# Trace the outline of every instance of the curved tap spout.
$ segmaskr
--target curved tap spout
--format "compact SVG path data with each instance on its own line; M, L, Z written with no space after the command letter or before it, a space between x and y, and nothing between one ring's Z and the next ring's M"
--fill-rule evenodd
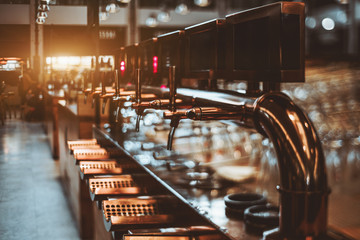
M87 88L89 89L86 89L83 91L84 95L84 104L87 104L87 100L88 96L91 92L91 88Z
M326 235L327 221L327 201L329 192L327 181L325 160L321 144L311 121L291 99L284 94L276 92L266 93L256 98L234 93L194 91L194 90L181 91L182 98L191 96L196 99L196 106L204 106L187 110L186 116L193 119L202 120L221 120L238 118L240 124L255 129L272 140L276 151L280 173L280 184L278 188L280 193L280 216L279 231L269 238L280 235L280 239L305 239L309 237L321 238ZM172 114L164 112L164 117L169 119ZM233 111L237 108L240 114L239 116Z
M286 95L279 93L268 93L258 98L255 103L254 114L254 122L260 132L265 133L273 142L277 155L279 166L281 183L278 188L280 193L280 235L286 238L304 238L308 236L320 237L326 234L327 222L327 200L329 192L327 181L325 160L322 148L321 143L311 122L298 106L295 105Z
M166 119L171 119L170 126L171 127L170 131L168 135L167 150L172 150L172 147L173 139L176 129L178 126L181 119L183 119L187 118L187 114L188 110L186 109L184 110L176 110L175 112L171 111L165 111L163 117Z

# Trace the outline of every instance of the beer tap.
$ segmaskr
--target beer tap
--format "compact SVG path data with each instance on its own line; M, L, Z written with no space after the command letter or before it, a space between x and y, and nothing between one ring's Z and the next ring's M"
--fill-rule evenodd
M94 76L93 75L93 71L92 71L88 74L91 82L91 88L87 88L86 82L84 79L84 91L83 89L84 97L84 104L87 104L87 101L88 95L92 93L94 89L94 85L93 87L94 83L93 80Z
M168 135L167 148L167 150L172 150L173 137L174 137L176 129L178 126L181 119L187 118L186 114L187 110L182 109L178 110L176 108L176 90L177 88L176 83L177 85L176 76L176 67L172 65L169 69L169 111L164 112L164 118L167 119L171 119L170 126L171 127L170 131Z
M281 215L280 228L277 232L269 232L265 239L280 239L278 235L292 237L313 235L322 237L326 232L327 202L329 191L327 184L325 161L320 141L310 120L292 100L283 93L273 91L262 93L257 97L241 96L237 94L225 94L218 92L209 93L198 89L198 93L190 92L195 97L197 105L207 107L196 107L186 111L186 117L195 120L237 120L240 125L252 128L270 138L274 145L279 163L281 182L278 188L281 200L280 217Z
M140 106L143 99L149 100L153 100L158 98L158 96L157 95L152 93L144 94L142 92L141 69L136 69L135 76L136 79L135 84L135 98L131 97L129 98L134 102L132 105L136 111L137 115L136 121L136 125L135 129L138 133L139 132L140 126L140 122L145 109L145 107L138 107Z
M106 97L107 92L106 91L106 87L105 80L106 72L102 72L101 77L101 91L100 95L99 95L102 100L102 114L106 113L105 112L105 110L107 99L107 95Z
M140 104L141 102L141 69L136 69L136 80L135 84L136 84L135 88L136 88L135 98L135 102L136 104ZM145 108L137 108L136 110L137 116L136 121L136 125L135 129L138 133L139 131L140 126L140 122L144 109Z
M127 98L123 96L122 98L121 96L120 81L118 71L118 69L115 69L114 74L115 91L113 96L112 100L115 104L116 108L115 113L115 122L118 122L118 118L121 106L122 103L127 100Z
M92 58L91 61L91 67L89 75L90 80L91 84L91 88L87 88L84 81L84 104L87 104L87 99L89 94L92 94L95 90L95 84L94 71L95 65L94 58Z

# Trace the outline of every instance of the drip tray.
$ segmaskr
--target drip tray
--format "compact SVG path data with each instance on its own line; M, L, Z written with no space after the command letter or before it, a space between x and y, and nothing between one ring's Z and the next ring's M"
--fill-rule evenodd
M70 154L74 154L74 151L77 150L92 149L99 149L102 147L98 144L93 144L95 145L79 145L71 147L70 152Z
M145 189L138 186L134 181L131 175L120 175L116 176L103 177L89 178L89 185L91 200L96 201L105 199L108 197L116 195L137 195L146 193Z
M104 224L107 231L111 231L120 230L124 231L130 229L139 228L143 228L151 226L162 226L170 224L174 221L174 217L166 211L166 207L162 209L162 207L171 205L171 198L168 197L163 199L159 199L151 197L140 197L136 198L128 198L111 200L107 200L103 201Z
M102 148L98 148L100 149L80 149L74 150L74 152L75 164L79 165L79 161L88 160L93 160L91 161L98 160L103 160L108 159L110 158L110 154L108 153L106 149Z
M146 235L137 234L133 235L125 235L123 236L123 240L193 240L192 236L186 235L187 236L171 235Z
M94 175L120 174L122 173L125 166L121 164L121 165L115 160L109 160L105 161L80 161L79 164L80 173L81 179L84 179L90 177Z
M68 147L71 150L73 150L74 147L85 146L97 145L98 144L96 139L84 139L82 140L73 140L67 141Z
M222 240L223 237L215 228L207 226L192 226L188 227L174 227L170 228L148 229L141 229L129 230L128 233L124 235L123 240L180 240L187 239L191 240L195 239L200 240Z

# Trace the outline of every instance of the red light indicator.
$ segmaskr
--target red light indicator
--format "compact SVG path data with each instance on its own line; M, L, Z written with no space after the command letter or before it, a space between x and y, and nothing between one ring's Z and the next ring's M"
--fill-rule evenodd
M166 85L161 85L161 89L165 89L166 87Z
M120 68L121 74L123 77L125 70L125 61L121 61L120 64Z
M158 65L158 58L159 57L155 56L153 58L153 73L157 73Z

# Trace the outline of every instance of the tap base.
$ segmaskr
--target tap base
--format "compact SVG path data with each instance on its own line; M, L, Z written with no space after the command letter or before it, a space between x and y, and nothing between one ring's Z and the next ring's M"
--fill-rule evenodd
M329 236L328 234L324 234L319 236L311 236L293 237L286 237L281 234L279 228L275 228L264 232L263 235L263 240L341 240L346 239L341 237L339 239L338 235L337 237Z

